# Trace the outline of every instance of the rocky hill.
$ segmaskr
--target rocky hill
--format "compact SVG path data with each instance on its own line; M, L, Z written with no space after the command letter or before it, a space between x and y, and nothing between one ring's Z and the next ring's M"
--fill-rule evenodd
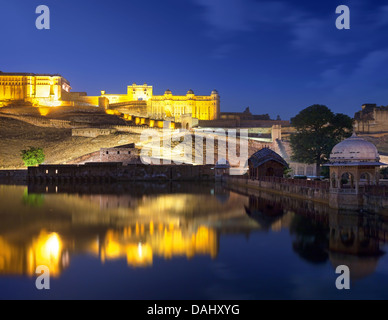
M0 159L0 169L15 169L24 168L20 153L24 149L30 146L39 147L43 148L46 156L46 162L55 164L68 162L83 155L97 151L101 148L113 147L118 145L136 142L139 140L139 135L130 133L119 133L107 136L100 136L95 138L79 137L72 137L71 129L42 127L37 126L18 120L2 116L0 115L0 146L1 150ZM102 120L100 115L98 123Z

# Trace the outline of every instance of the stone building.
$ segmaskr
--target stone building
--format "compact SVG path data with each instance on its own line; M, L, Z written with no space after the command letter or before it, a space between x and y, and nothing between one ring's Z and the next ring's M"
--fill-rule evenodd
M192 114L192 117L202 120L214 120L220 118L220 97L217 91L213 90L209 96L203 96L195 95L191 89L184 95L173 95L171 90L167 89L163 95L153 95L153 87L146 84L140 85L135 83L127 87L127 94L108 94L104 91L101 91L101 97L106 97L109 101L109 108L116 109L123 113L150 117L154 119L162 119L172 117L180 123L182 115L188 114Z
M135 147L134 143L126 145L123 145L111 148L100 148L100 162L105 162L109 163L116 162L122 163L124 165L132 164L141 163L139 156L138 151Z
M193 90L189 90L185 95L173 95L171 90L167 89L163 95L153 95L153 87L146 84L140 85L134 84L127 86L127 94L109 94L102 90L100 96L89 96L84 92L71 92L70 82L60 75L54 74L12 73L4 73L0 71L0 106L6 106L16 101L28 102L37 106L45 106L49 107L82 105L97 106L113 111L117 110L123 114L147 117L154 119L163 119L170 118L174 121L181 122L181 116L187 114L191 114L193 118L204 120L217 120L220 116L220 97L217 91L213 90L210 95L202 96L194 94Z
M0 106L17 101L29 102L33 104L52 106L57 106L61 104L60 102L65 95L70 92L71 87L68 81L58 74L44 74L22 73L5 73L0 71Z
M375 104L364 104L361 111L356 112L354 117L355 121L355 131L358 133L373 133L388 132L388 106L378 106Z
M249 175L249 179L258 179L261 177L275 176L276 177L283 177L284 171L288 166L287 162L278 154L272 150L268 148L263 148L255 153L248 159Z
M378 185L379 181L379 172L380 166L385 164L380 162L380 157L376 147L371 143L354 134L349 138L344 140L335 146L332 150L329 164L326 165L330 167L330 206L337 208L352 209L350 210L362 208L363 198L363 187L367 185Z

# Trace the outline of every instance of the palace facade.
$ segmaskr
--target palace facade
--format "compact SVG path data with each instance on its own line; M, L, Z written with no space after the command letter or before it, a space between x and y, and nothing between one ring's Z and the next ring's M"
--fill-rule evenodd
M163 95L153 95L153 87L146 84L140 85L134 84L127 86L127 94L108 94L102 90L100 96L89 96L84 92L70 92L71 89L69 81L57 74L10 73L5 73L0 71L0 107L14 104L16 102L26 102L36 106L50 107L87 105L103 107L107 109L118 110L125 114L140 116L144 116L156 119L174 118L175 121L181 121L181 116L190 114L193 118L197 118L201 120L215 120L220 118L220 98L218 92L214 89L209 96L203 96L195 95L193 91L189 90L185 95L173 95L170 90L166 90Z
M171 90L167 89L163 95L153 95L153 87L146 84L140 85L134 84L127 86L127 94L108 94L104 91L101 91L101 97L106 97L109 101L109 107L112 109L117 109L124 113L146 116L155 119L160 119L174 117L176 122L181 122L181 116L187 114L191 114L193 118L197 118L201 120L215 120L220 118L220 97L217 91L213 90L210 95L206 96L195 95L191 89L184 95L173 95Z
M71 87L68 81L60 75L24 73L4 73L0 71L0 102L2 106L17 101L30 102L35 105L54 106L62 105L60 102L65 94L70 92Z

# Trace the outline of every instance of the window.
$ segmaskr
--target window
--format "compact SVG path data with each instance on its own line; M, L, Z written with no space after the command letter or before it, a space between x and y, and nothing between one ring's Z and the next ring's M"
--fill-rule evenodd
M55 174L58 174L58 170L55 170Z
M109 151L106 151L107 156L109 153Z
M120 154L120 151L117 151L117 154Z
M130 150L129 152L128 150L128 154L131 154Z

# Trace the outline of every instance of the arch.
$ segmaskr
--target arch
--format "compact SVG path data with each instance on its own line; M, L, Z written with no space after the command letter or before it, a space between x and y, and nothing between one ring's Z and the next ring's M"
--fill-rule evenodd
M343 172L341 176L340 183L341 188L347 189L346 188L350 189L354 189L355 187L354 175L352 173L348 172Z
M353 231L354 230L345 230L341 229L339 233L340 237L340 239L343 245L347 247L351 247L354 243L355 239L355 235Z
M370 174L371 173L366 172L362 172L360 175L360 177L359 181L360 185L370 185L372 180L372 178Z
M189 130L189 125L188 121L185 125L185 129L188 130Z

